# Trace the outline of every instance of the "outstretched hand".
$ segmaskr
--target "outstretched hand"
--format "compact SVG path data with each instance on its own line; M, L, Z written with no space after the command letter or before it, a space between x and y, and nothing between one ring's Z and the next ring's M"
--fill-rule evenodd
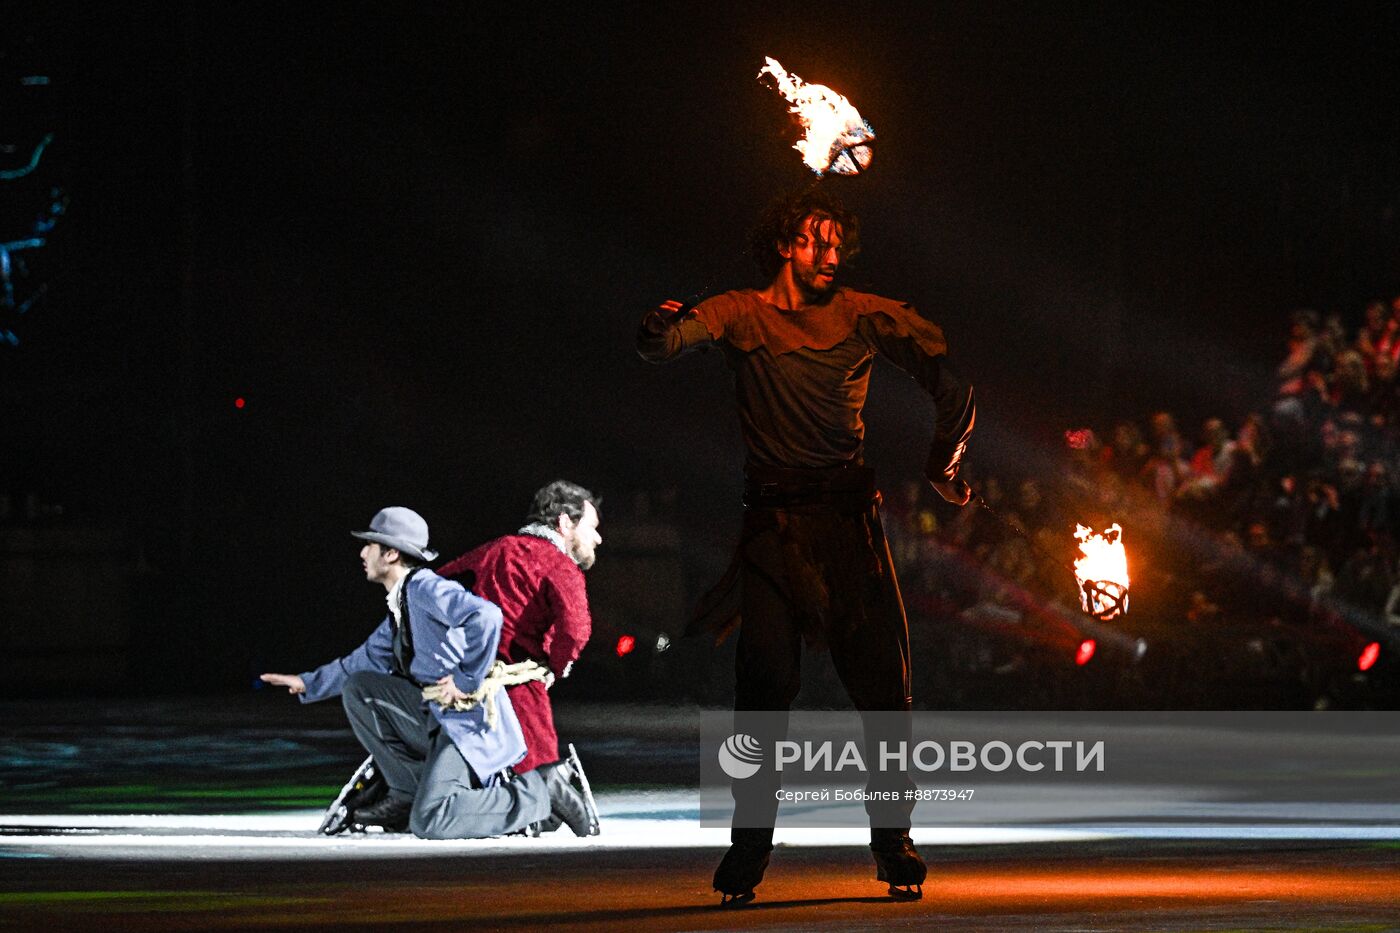
M958 506L965 506L972 500L972 492L967 483L960 479L955 479L950 481L930 481L933 487L944 500Z
M274 673L265 673L259 676L261 681L277 686L287 687L289 693L295 695L303 694L307 691L303 679L298 675L293 675Z

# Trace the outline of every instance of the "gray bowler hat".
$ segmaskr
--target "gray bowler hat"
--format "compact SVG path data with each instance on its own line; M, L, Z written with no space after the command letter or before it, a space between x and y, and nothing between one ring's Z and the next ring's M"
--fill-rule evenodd
M403 507L389 507L379 511L370 522L370 530L362 532L351 532L355 538L375 542L407 553L425 561L435 560L439 553L428 548L428 527L426 522L416 511Z

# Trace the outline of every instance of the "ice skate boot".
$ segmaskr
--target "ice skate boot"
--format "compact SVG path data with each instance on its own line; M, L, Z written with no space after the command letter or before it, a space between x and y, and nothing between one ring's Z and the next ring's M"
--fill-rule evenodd
M372 757L367 757L356 770L326 811L318 829L320 834L333 835L348 830L364 832L363 825L354 823L352 816L354 809L372 806L384 797L388 789Z
M537 772L544 778L551 810L550 816L559 819L580 837L598 834L598 829L593 820L584 796L574 784L575 772L568 761L560 761L539 767Z
M413 807L413 798L387 796L374 804L355 808L351 811L350 822L362 828L368 826L378 826L388 833L403 833L408 831Z
M731 832L732 844L714 873L713 888L721 894L721 907L736 907L745 905L755 898L754 888L761 882L769 864L772 847L772 829L736 829Z
M595 799L591 791L591 787L582 766L581 761L574 745L569 742L567 761L571 768L578 788L584 800L588 815L589 827L588 836L599 835L601 831L600 820ZM557 824L552 827L547 826L549 821L545 821L541 828L544 831L552 831L557 828Z
M922 886L927 874L926 865L905 830L872 829L870 846L877 868L877 880L887 882L889 896L897 900L916 900L922 897Z

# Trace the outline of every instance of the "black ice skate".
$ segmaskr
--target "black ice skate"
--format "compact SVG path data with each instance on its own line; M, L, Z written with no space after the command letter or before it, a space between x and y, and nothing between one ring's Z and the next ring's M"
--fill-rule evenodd
M389 795L371 805L355 807L351 810L350 823L362 828L368 826L379 826L387 833L402 833L408 831L413 807L413 799Z
M574 783L575 772L568 761L561 760L536 769L544 779L548 794L552 817L560 820L578 836L596 835L598 830L590 813L584 796Z
M591 788L574 745L569 742L567 761L571 767L587 809L589 825L588 836L599 835L601 831L599 814ZM546 831L553 831L545 827L541 827ZM557 823L553 828L557 828Z
M872 830L871 850L877 867L877 880L887 882L889 896L898 900L916 900L922 897L921 887L927 875L926 865L906 832L898 830Z
M736 829L731 833L733 842L714 874L713 888L721 894L721 907L737 907L751 902L755 897L754 889L762 880L769 863L772 850L771 830L746 830Z
M321 834L334 835L347 830L363 832L365 826L354 824L351 815L356 807L367 807L383 798L388 789L372 757L367 757L356 770L326 811L318 829Z

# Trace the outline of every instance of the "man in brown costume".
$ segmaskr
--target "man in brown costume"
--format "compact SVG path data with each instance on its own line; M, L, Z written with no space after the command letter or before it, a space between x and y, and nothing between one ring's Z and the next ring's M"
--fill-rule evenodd
M693 349L719 345L734 376L746 457L743 534L730 571L697 611L697 622L725 634L739 623L735 710L769 712L761 739L782 738L787 713L798 692L802 642L827 649L855 708L864 712L905 711L905 716L866 717L866 747L908 737L911 702L907 622L879 515L872 471L863 464L863 412L874 355L879 353L916 379L935 401L937 426L925 473L943 499L964 506L972 495L957 473L974 421L973 391L947 366L944 333L906 304L834 285L837 270L858 251L858 220L824 191L812 189L773 202L752 235L751 252L770 282L765 288L729 291L689 309L671 300L644 316L637 340L639 354L650 362L665 362ZM725 903L749 901L769 862L780 777L768 760L760 777L733 784L736 804L730 847L713 880ZM894 896L919 897L927 869L908 835L913 802L867 804L877 874ZM716 627L712 610L737 581L740 586L740 615ZM871 789L900 791L914 787L907 774L872 774Z

